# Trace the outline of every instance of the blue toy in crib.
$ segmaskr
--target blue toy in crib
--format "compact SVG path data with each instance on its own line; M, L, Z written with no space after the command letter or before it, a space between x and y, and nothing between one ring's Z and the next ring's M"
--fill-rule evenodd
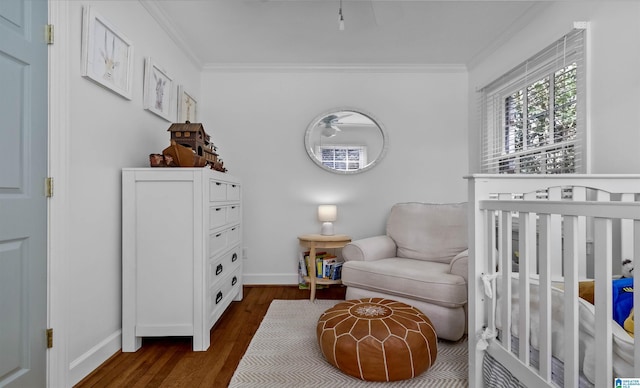
M624 322L629 316L633 307L633 278L621 278L619 279L613 280L612 292L613 306L613 317L616 322L620 324L620 326L624 327Z

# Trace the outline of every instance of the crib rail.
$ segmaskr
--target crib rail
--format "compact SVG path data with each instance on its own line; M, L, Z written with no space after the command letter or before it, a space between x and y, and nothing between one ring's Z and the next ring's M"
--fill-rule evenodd
M551 281L562 278L564 290L564 387L578 387L579 362L578 297L578 281L586 276L590 265L595 279L595 328L596 358L595 387L612 386L613 377L640 377L640 340L634 343L634 376L612 376L612 281L614 264L613 251L616 244L624 258L640 257L640 202L636 202L640 192L640 175L574 175L534 176L476 175L469 178L470 220L469 327L469 386L482 387L482 363L483 351L487 352L510 370L526 386L555 386L551 381L552 340L551 335ZM510 339L511 313L512 233L516 219L518 228L519 278L517 291L519 295L518 354L513 356ZM539 278L539 368L531 368L529 358L531 313L529 308L531 275ZM497 303L495 296L499 291L502 296L501 316L496 317ZM474 335L488 340L486 350L472 339ZM502 340L492 339L498 325L503 328ZM492 280L500 276L502 286L500 291ZM587 262L588 252L596 259L591 264ZM640 285L639 277L635 277L634 288ZM634 303L640 299L634 292Z

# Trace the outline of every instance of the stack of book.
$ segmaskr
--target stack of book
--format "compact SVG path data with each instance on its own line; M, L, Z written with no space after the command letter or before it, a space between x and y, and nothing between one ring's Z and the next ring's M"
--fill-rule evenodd
M322 279L326 279L337 280L341 279L341 273L343 262L339 261L338 260L337 256L327 252L322 251L316 253L315 263L311 267L316 270L310 275ZM301 286L307 284L304 280L304 276L310 276L308 269L310 267L309 258L310 251L309 252L300 253L299 264L299 282Z

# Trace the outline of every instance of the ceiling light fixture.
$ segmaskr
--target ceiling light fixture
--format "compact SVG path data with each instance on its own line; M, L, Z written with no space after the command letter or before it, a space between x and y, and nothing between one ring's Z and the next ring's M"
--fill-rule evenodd
M342 10L342 0L340 0L339 15L339 29L340 31L344 31L345 27L343 15Z

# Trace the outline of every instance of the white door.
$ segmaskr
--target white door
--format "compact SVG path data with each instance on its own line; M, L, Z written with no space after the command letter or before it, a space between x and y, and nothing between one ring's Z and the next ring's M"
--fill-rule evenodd
M47 19L47 0L0 0L0 387L46 387L46 372L47 258L47 204L44 192L44 183L47 171L47 47L44 36Z

